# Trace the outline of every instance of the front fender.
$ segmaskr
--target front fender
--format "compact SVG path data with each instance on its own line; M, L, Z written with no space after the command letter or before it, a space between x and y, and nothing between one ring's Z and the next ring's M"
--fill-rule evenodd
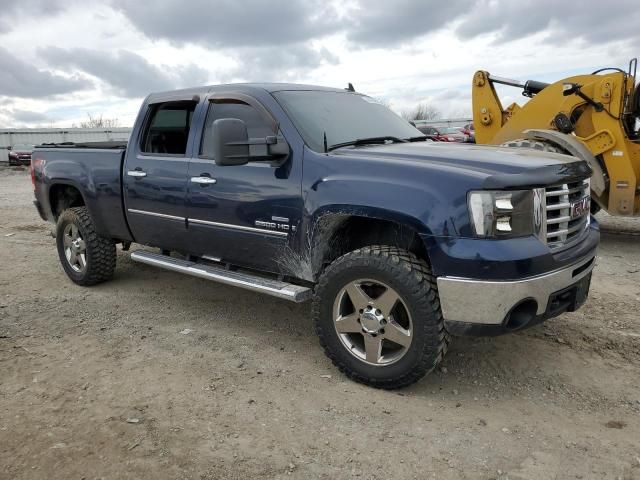
M331 214L338 214L362 216L390 221L413 228L418 234L445 236L466 236L470 234L466 195L467 189L462 185L456 185L444 194L442 190L419 180L398 180L390 181L381 176L364 174L352 175L327 175L311 185L304 202L307 215L312 220Z

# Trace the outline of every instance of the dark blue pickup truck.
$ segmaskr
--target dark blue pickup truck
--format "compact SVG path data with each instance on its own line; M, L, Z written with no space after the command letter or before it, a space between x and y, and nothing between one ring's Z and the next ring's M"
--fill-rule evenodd
M158 249L137 249L130 254L135 261L256 291L297 302L313 299L314 325L327 355L345 374L358 381L382 388L398 388L412 383L435 368L446 351L450 334L492 335L519 330L578 307L586 300L599 238L598 226L589 216L589 166L571 157L529 150L430 143L417 129L368 96L345 90L285 84L235 84L153 94L145 99L128 144L56 145L35 149L31 167L38 211L43 219L56 223L57 250L65 273L77 284L90 285L110 279L115 272L117 243L126 251L133 242Z

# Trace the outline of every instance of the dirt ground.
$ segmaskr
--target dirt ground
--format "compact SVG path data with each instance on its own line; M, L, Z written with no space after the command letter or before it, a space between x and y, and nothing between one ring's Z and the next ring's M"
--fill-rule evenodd
M310 308L130 262L127 252L119 252L115 280L90 289L72 285L60 268L48 225L40 220L32 203L32 189L26 170L0 170L0 479L248 479L252 478L475 479L640 479L640 236L640 220L601 218L603 230L621 233L604 233L590 297L584 308L521 333L495 338L455 339L441 369L410 388L395 392L380 391L350 382L327 361L311 329Z

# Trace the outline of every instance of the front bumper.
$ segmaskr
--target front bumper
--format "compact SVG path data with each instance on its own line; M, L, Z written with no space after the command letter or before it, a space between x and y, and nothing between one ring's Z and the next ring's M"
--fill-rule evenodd
M9 156L9 164L12 165L29 165L31 162L31 157L21 156L15 157L17 156Z
M595 250L587 256L574 263L550 272L530 277L507 281L483 280L446 276L438 277L437 282L442 313L450 333L460 335L493 335L505 333L525 328L568 311L576 310L584 302L589 288L591 273L595 265Z

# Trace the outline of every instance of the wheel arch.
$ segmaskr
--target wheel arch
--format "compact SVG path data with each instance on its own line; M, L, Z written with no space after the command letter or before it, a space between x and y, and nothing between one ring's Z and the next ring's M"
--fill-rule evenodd
M49 204L53 218L56 222L61 213L67 208L84 206L88 207L86 200L81 190L77 185L70 181L61 180L59 181L55 181L49 186L48 195Z
M409 251L429 263L427 249L419 235L430 233L427 227L414 218L402 213L376 208L363 208L339 206L333 206L319 211L310 219L305 247L309 253L312 277L315 281L326 266L344 254L359 248L372 245L389 245Z

